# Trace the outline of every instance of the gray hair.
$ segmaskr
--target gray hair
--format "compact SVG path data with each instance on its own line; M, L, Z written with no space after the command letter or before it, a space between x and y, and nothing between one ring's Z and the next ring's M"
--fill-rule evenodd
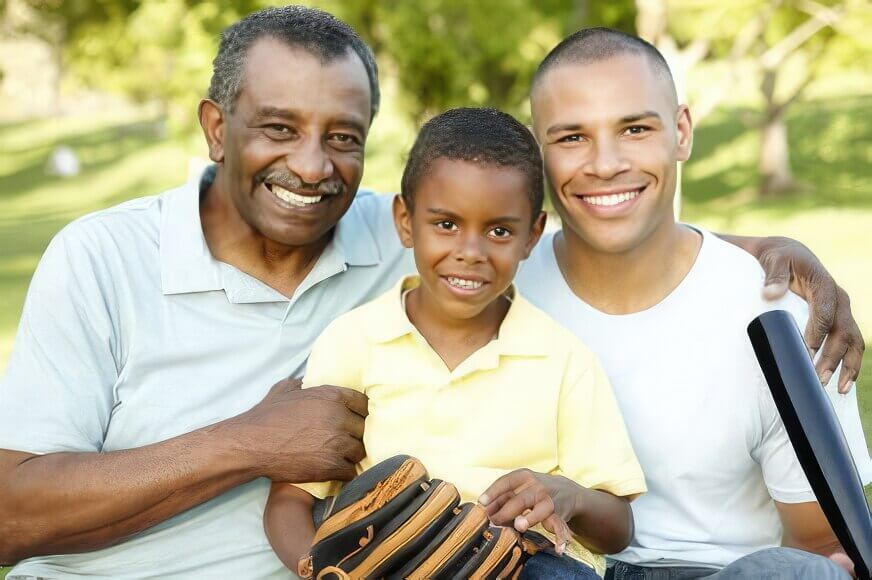
M302 6L293 5L284 7L270 8L255 12L225 29L222 34L218 52L213 62L213 70L208 97L232 113L241 89L245 61L248 51L257 40L266 37L274 38L290 46L304 49L327 63L347 56L350 49L362 60L369 81L371 106L370 123L374 119L380 104L377 64L370 48L350 26L327 12Z

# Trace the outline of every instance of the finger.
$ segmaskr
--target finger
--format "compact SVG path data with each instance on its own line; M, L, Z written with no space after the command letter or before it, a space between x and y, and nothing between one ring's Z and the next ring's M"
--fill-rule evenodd
M354 464L356 464L363 460L366 456L365 447L360 439L349 437L346 440L346 445L343 454L344 459Z
M836 331L835 326L839 306L839 298L835 284L828 276L824 279L818 279L808 284L807 296L803 296L809 307L809 318L804 333L804 339L807 346L815 352L820 348L828 334ZM850 305L848 309L850 317Z
M365 418L368 414L368 397L359 391L342 387L334 387L340 390L346 407L351 411L361 417Z
M558 555L562 555L572 538L572 534L566 522L561 519L557 514L551 514L543 523L543 527L555 535L555 551Z
M518 531L523 532L529 528L543 522L554 514L554 504L552 499L545 488L540 488L534 491L534 504L527 513L520 515L515 518L515 527Z
M356 413L347 410L343 410L343 416L339 428L358 440L362 440L365 426L365 418Z
M769 300L773 300L782 297L787 292L790 281L790 264L788 260L781 258L774 254L768 253L760 261L761 266L764 270L765 276L763 291L762 291L764 299Z
M509 491L505 493L490 501L485 507L486 512L489 517L498 512L506 502L510 500L515 495L514 491Z
M843 394L847 393L854 388L861 366L865 347L865 343L861 341L848 347L843 359L838 388L839 392Z
M831 378L848 349L848 345L843 336L839 334L835 333L826 339L821 350L820 355L815 364L816 371L822 385L825 386L830 382Z
M491 521L498 525L513 525L516 517L523 514L525 510L532 509L536 504L536 497L535 490L531 489L528 489L516 494L505 503L500 510L491 517Z
M495 482L488 487L478 500L481 505L487 506L492 499L510 491L516 491L523 485L527 485L534 480L530 472L525 469L519 469L511 472L498 478Z

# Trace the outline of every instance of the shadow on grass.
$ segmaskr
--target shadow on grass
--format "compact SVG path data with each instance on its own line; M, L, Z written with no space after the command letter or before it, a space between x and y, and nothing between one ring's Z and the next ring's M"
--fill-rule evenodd
M740 119L749 115L749 111L737 109L722 112L695 130L693 158L687 165L683 181L683 198L689 206L708 204L728 212L739 211L751 206L768 209L785 216L820 207L872 207L872 190L869 186L872 170L868 161L869 145L872 141L872 116L859 113L872 107L872 97L851 97L797 103L788 113L788 134L792 167L797 181L806 186L806 190L778 198L762 200L756 195L758 183L759 132L748 129Z

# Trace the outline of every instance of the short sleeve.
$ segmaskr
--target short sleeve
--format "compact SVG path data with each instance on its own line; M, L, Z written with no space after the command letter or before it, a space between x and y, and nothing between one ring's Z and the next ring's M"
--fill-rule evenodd
M560 394L560 404L558 414L558 451L560 472L584 487L605 491L617 496L639 495L647 490L643 474L629 439L624 422L605 372L594 354L574 351L570 355Z
M367 347L359 332L360 328L348 314L339 318L329 325L316 340L308 359L306 373L303 379L303 389L321 385L331 385L343 387L363 392L362 382L363 366L367 356ZM341 487L341 482L317 482L296 485L318 499L337 494Z
M87 247L93 242L74 223L56 236L45 252L31 281L6 375L0 383L0 448L39 454L58 452L92 452L101 451L113 404L113 389L120 367L117 360L117 333L110 310L115 304L112 286L102 269L98 252Z
M872 480L872 462L870 458L859 410L858 395L859 388L855 386L848 394L842 394L838 392L838 384L840 376L841 365L839 365L824 390L834 410L846 439L856 467L864 485L868 485ZM789 291L785 296L774 303L770 303L771 307L787 310L794 318L801 333L804 331L808 318L808 306L802 298ZM817 352L818 358L822 353L822 349Z
M802 469L771 395L762 378L758 390L762 429L761 440L752 451L752 457L760 464L764 481L771 497L776 501L783 503L801 503L817 500Z

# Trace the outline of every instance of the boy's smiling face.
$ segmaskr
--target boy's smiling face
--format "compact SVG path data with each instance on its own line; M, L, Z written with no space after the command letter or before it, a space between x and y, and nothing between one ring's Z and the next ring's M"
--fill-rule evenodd
M397 230L404 245L414 250L416 264L421 280L422 301L433 314L443 319L468 320L480 315L510 286L520 262L528 256L543 231L545 219L543 212L533 220L528 179L521 170L497 165L485 165L443 158L435 160L427 173L421 179L414 193L413 211L409 210L399 195L394 202L394 213Z

